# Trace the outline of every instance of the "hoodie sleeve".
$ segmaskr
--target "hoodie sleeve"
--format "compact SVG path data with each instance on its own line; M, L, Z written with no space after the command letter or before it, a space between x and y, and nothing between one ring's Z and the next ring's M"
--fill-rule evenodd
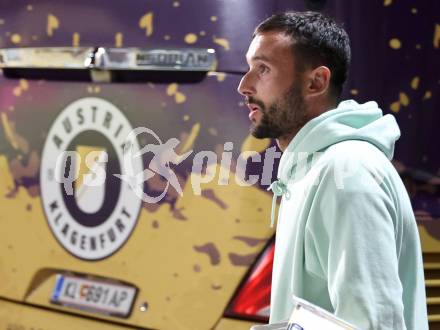
M323 173L314 198L312 210L305 229L305 270L327 281L330 300L336 315L362 329L382 330L393 329L406 329L404 319L402 295L403 289L398 273L398 249L396 245L396 209L392 198L374 177L369 170L361 166L355 174L342 180L342 186L337 184L337 166L332 165Z

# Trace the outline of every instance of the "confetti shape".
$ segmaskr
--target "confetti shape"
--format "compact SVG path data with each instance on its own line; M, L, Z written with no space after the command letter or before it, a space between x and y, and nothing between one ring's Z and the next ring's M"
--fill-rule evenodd
M413 78L411 82L411 88L415 90L418 89L419 84L420 82L420 78L417 76Z
M184 103L186 101L186 97L183 93L177 92L175 96L175 99L176 103L181 104L179 103Z
M216 38L214 35L213 39L214 43L215 43L221 46L226 50L229 50L230 48L229 41L227 39L223 38Z
M433 42L433 45L435 48L439 48L440 46L440 24L436 24L435 26Z
M119 32L115 34L115 47L119 48L123 46L123 34Z
M48 36L53 36L54 30L58 29L59 27L59 21L57 17L51 14L49 14L47 18L47 27L46 31Z
M401 105L399 101L395 101L397 102L393 102L390 107L391 111L396 113L400 111L400 109Z
M408 94L402 93L404 92L400 92L399 95L399 102L404 106L408 106L409 104L409 99L407 95Z
M194 33L190 33L185 36L184 41L189 44L194 44L197 40L197 35L193 34Z
M174 83L170 84L167 88L167 92L166 90L167 95L171 96L174 95L177 91L178 85L177 83Z
M153 32L153 14L154 13L150 12L141 17L141 18L139 22L139 26L141 29L145 29L146 33L146 36L151 36Z
M390 48L391 47L393 49L400 49L401 47L401 43L399 39L395 38L394 38L389 41Z
M79 33L75 32L74 34L73 32L72 41L72 46L74 47L78 47L80 43L80 37Z

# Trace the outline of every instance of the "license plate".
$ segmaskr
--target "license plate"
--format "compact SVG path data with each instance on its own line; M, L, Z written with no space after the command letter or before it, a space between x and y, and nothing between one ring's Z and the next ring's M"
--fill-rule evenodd
M137 290L135 287L121 284L115 284L97 280L59 274L56 278L56 282L51 299L52 303L66 306L90 312L122 317L127 317L130 313Z

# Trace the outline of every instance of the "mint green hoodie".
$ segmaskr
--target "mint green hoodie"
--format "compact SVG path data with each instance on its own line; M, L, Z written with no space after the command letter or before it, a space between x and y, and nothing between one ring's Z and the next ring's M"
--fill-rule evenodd
M423 267L421 249L416 223L408 195L398 174L390 162L393 155L395 142L400 136L400 131L393 115L383 115L375 102L359 104L351 99L340 103L337 108L326 112L308 122L292 140L281 158L278 174L279 179L272 186L275 195L282 195L277 224L275 256L273 269L270 324L286 320L292 312L292 295L298 296L331 312L361 329L423 330L428 329Z

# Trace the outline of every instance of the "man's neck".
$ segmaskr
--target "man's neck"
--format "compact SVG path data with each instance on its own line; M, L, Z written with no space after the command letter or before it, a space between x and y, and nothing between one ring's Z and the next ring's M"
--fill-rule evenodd
M280 137L276 139L277 144L280 150L283 152L285 151L292 140L295 137L299 130L296 131L296 132Z
M277 144L281 151L284 152L287 148L290 143L297 134L301 129L303 127L301 127L290 133L276 139ZM312 119L317 117L323 113L336 107L336 104L332 103L329 104L323 105L322 105L316 108L314 108L318 110L312 111L309 110L309 117L307 121L303 126L309 121Z

